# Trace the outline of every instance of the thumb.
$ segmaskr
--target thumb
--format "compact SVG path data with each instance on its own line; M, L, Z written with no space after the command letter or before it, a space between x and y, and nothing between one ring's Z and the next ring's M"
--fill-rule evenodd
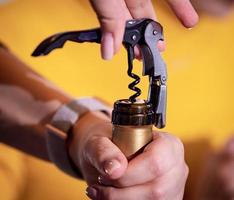
M128 162L125 156L124 155L115 144L113 144L109 138L105 137L98 136L94 136L92 139L91 137L87 143L87 146L85 156L92 166L95 167L100 174L110 179L117 179L121 177L125 172L127 168Z
M131 16L128 10L124 1L125 0L90 0L91 3L96 13L100 23L102 31L102 35L101 50L102 58L106 60L110 60L113 56L119 49L122 43L124 33L125 23L127 19L131 19Z

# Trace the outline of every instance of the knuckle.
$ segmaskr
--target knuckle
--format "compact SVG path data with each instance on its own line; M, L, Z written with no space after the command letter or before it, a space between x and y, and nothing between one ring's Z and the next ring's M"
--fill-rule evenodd
M128 4L128 7L130 10L143 9L145 8L147 4L151 3L151 0L136 0L138 1L134 0L130 0Z
M118 14L110 16L98 16L98 18L103 29L107 31L112 32L116 30L116 28L124 28L126 17L124 13L123 12L119 12Z
M154 199L160 200L164 199L164 192L161 187L158 187L158 185L154 185L151 191L151 195L150 200L156 200Z
M175 145L178 151L180 152L183 157L184 157L184 145L182 141L177 137L175 137Z
M162 139L157 143L158 144L153 146L152 151L149 151L149 156L148 154L150 164L149 167L150 172L157 175L161 175L171 169L173 166L178 165L185 163L184 156L184 146L180 139L174 136L167 134L163 134Z
M180 138L176 137L175 138L175 142L178 148L179 148L184 151L184 145Z
M161 160L161 156L155 154L151 154L150 157L150 162L151 164L149 166L149 170L152 174L156 175L157 174L162 174L164 171L165 167L164 166L164 162L162 158Z
M177 136L170 135L168 134L169 137L168 138L171 148L172 146L172 150L173 154L176 154L180 156L176 158L182 158L180 159L184 160L184 145L180 138L176 137Z
M117 18L117 16L109 17L100 16L99 19L102 25L106 25L107 26L111 24L122 24L122 21L124 21L124 16L125 15L119 14Z

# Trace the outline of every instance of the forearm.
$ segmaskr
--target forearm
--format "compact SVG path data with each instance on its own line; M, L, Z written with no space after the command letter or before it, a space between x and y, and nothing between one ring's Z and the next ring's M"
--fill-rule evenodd
M7 50L0 48L0 141L7 144L44 159L48 159L45 140L45 124L49 122L51 117L61 104L69 102L72 98L58 89L48 81L36 73L28 67Z

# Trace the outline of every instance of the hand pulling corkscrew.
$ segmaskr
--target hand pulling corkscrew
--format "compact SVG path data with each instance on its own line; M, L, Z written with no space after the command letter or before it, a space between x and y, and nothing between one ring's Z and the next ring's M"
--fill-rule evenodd
M128 60L128 75L135 80L127 86L136 93L126 99L117 100L114 104L114 108L112 113L113 135L112 140L122 151L128 159L130 159L140 152L152 139L152 129L154 124L157 128L161 128L165 127L166 119L166 85L167 77L166 66L157 47L158 41L163 40L163 28L159 23L149 19L134 19L126 22L125 32L123 39L123 44L127 50ZM32 56L37 56L46 55L57 48L62 48L67 41L71 41L80 43L87 42L91 42L100 43L102 35L100 28L87 30L58 33L42 41L32 54ZM143 61L143 76L149 76L149 87L148 100L143 100L138 98L142 91L136 86L140 81L140 77L132 72L133 71L134 49L136 46L140 49Z

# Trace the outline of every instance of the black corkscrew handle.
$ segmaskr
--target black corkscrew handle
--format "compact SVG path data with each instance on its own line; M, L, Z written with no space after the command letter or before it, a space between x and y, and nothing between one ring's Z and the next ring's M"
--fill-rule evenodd
M52 51L55 49L60 48L62 48L67 41L71 41L80 43L87 42L91 42L100 43L101 41L101 32L100 28L95 28L97 29L93 29L82 31L73 31L61 33L56 34L49 37L42 41L34 51L33 50L32 56L38 56L47 55Z

